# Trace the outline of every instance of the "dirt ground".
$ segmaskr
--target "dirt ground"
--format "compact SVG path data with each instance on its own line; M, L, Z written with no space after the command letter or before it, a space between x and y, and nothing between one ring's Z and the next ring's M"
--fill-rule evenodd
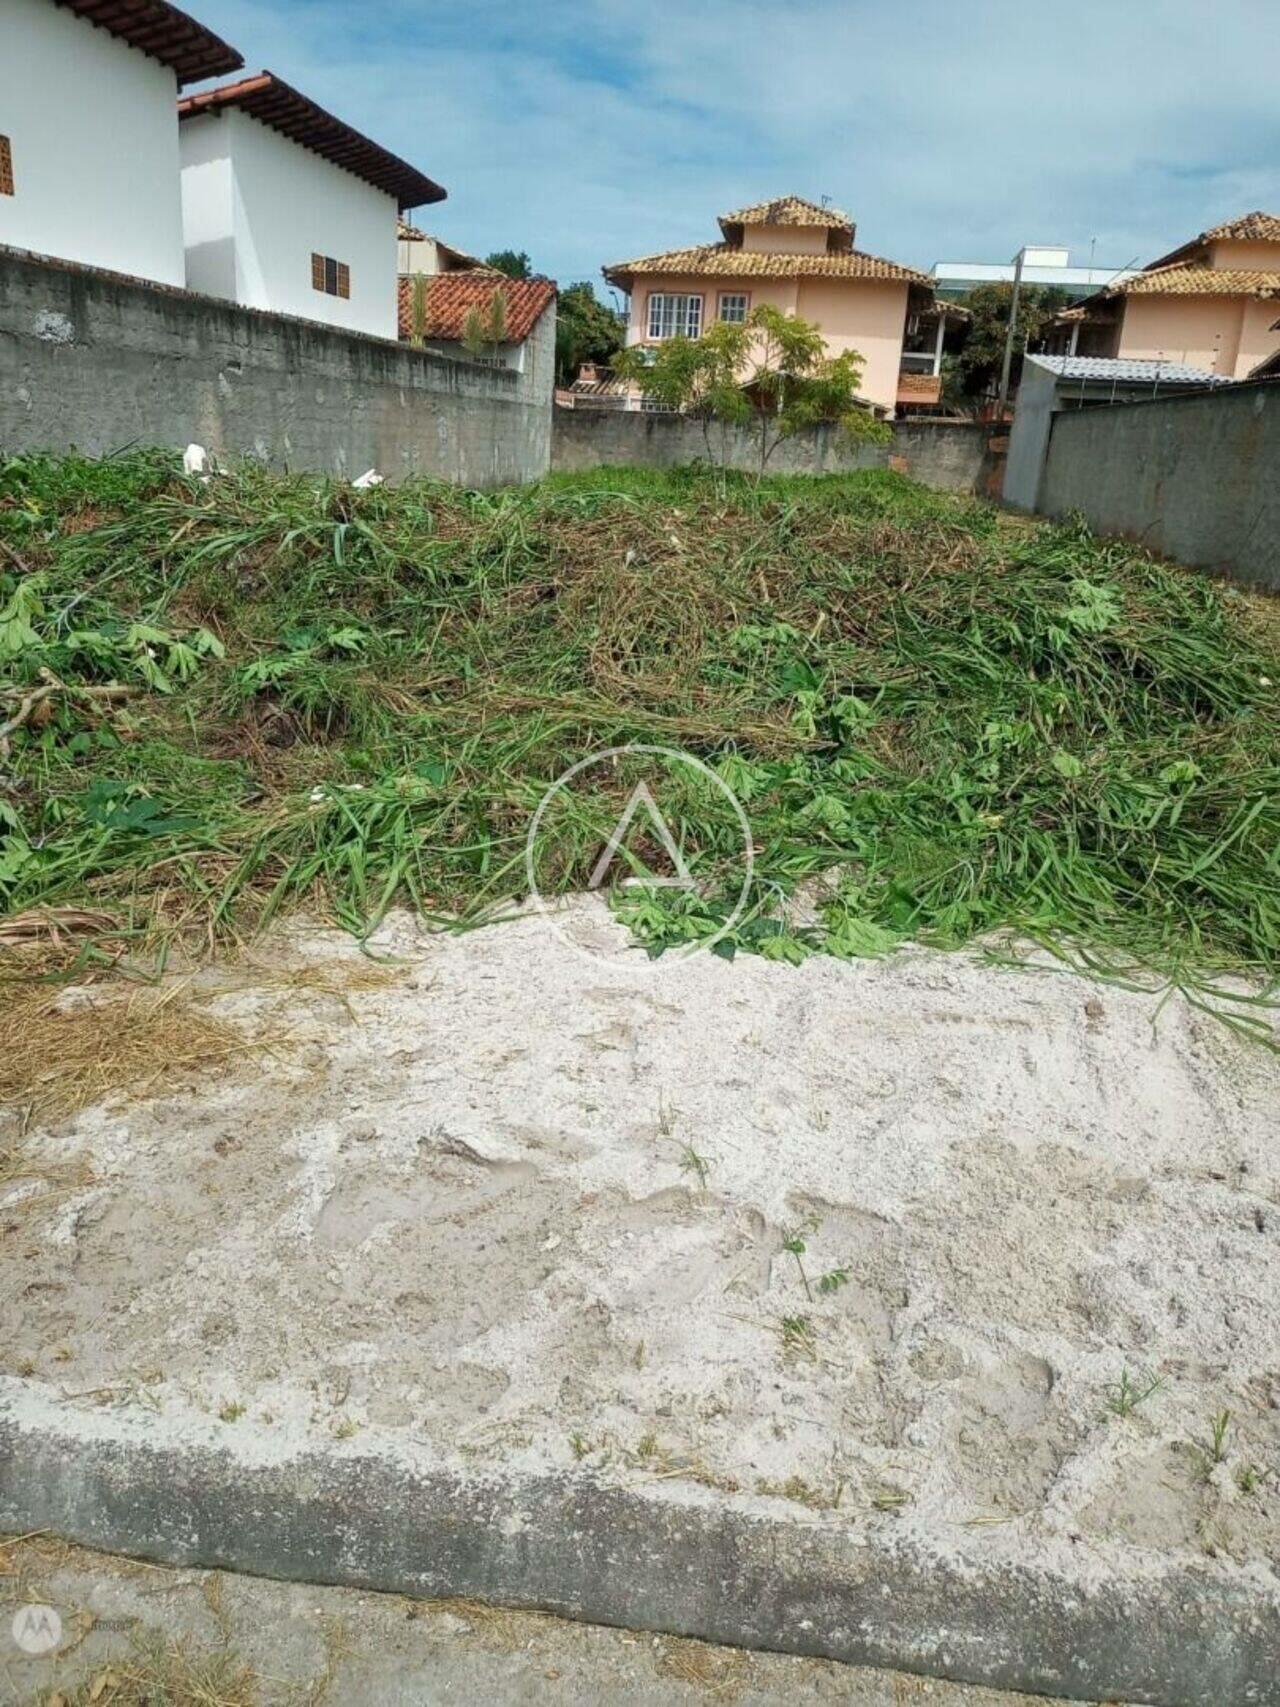
M464 936L425 936L404 916L384 926L368 959L344 936L300 927L173 990L170 1012L244 1041L208 1066L174 1065L67 1116L10 1108L0 1141L19 1150L0 1189L0 1291L19 1305L0 1349L0 1370L82 1407L123 1407L176 1425L194 1413L283 1443L424 1440L462 1464L588 1469L624 1480L680 1480L813 1521L852 1526L886 1518L943 1546L979 1526L1007 1556L1061 1546L1121 1566L1132 1550L1272 1574L1280 1537L1280 1061L1179 998L1167 1002L1049 969L1011 969L913 948L879 962L644 959L594 903L580 902L554 931L534 916ZM115 983L63 994L57 1024L119 1036L136 997Z

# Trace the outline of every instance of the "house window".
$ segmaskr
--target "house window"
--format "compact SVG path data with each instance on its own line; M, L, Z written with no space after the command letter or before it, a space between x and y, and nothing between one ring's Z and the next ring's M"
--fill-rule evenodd
M311 258L312 286L316 291L346 299L350 297L350 271L347 265L327 256L313 252Z
M12 196L15 192L10 138L0 134L0 194Z
M719 317L721 321L736 324L746 324L749 301L748 293L722 293L719 298Z
M648 337L654 341L678 335L696 338L700 335L702 316L702 297L698 295L651 293L648 300Z

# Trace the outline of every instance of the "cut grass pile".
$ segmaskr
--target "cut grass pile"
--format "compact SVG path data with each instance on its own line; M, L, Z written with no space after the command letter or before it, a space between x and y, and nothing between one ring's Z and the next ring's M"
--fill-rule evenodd
M634 741L682 749L707 762L743 802L757 853L750 908L719 946L785 959L884 952L910 937L951 947L997 930L1021 933L1113 975L1152 974L1195 992L1229 971L1272 982L1280 964L1280 640L1268 603L1072 528L1015 523L978 502L932 494L888 473L763 481L611 470L483 496L424 483L358 493L345 483L254 472L187 481L167 455L135 454L102 463L18 458L0 471L0 917L106 916L126 950L253 929L283 907L317 905L361 933L398 901L442 922L483 922L523 894L526 829L548 785L589 752ZM731 805L712 784L672 766L660 799L700 890L621 890L618 907L651 952L714 932L737 896L742 837ZM624 759L546 813L533 858L544 892L582 888L632 788L654 761ZM839 880L808 923L795 925L787 898L837 868Z

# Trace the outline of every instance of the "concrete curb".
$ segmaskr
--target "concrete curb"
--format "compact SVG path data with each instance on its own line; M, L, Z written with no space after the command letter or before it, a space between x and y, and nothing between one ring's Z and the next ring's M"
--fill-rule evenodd
M174 1426L120 1413L79 1412L9 1380L0 1391L0 1526L12 1532L46 1529L87 1546L161 1561L426 1596L469 1596L601 1622L908 1671L988 1686L1175 1707L1255 1707L1280 1702L1280 1598L1270 1573L1135 1564L1107 1575L1090 1553L1088 1581L1052 1563L1012 1561L979 1539L932 1550L882 1518L855 1531L737 1510L731 1497L660 1486L629 1488L574 1474L467 1474L353 1447L288 1451L267 1437L205 1424Z

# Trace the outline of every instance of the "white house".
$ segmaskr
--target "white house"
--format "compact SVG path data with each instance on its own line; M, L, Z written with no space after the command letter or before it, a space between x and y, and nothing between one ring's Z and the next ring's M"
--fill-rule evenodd
M183 84L238 69L244 61L233 48L165 0L0 0L0 244L177 286L185 283L176 98Z
M188 288L249 306L319 320L389 339L397 336L397 230L400 211L444 199L446 192L426 176L328 113L267 71L184 99L179 103L182 207Z

